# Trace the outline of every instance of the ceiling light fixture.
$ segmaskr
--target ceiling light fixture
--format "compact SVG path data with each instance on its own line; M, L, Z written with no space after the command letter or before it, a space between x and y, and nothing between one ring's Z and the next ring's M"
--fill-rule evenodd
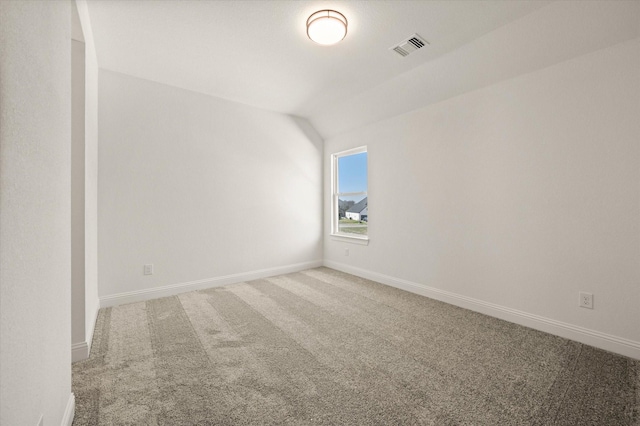
M307 34L310 39L315 42L322 45L331 45L339 42L346 36L347 30L347 20L345 16L338 12L333 10L321 10L312 14L307 21Z

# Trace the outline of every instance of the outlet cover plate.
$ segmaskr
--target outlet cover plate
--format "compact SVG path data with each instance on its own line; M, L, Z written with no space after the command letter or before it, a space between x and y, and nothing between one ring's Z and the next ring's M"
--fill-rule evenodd
M144 275L152 275L153 273L153 264L145 264L144 267Z
M584 308L593 309L593 294L585 292L579 292L579 306Z

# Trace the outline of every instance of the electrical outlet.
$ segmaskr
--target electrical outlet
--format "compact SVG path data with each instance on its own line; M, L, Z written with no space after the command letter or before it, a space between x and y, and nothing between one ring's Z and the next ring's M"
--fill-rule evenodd
M144 267L144 275L152 275L153 273L153 264L145 264Z
M349 248L345 248L344 250L344 254L345 256L349 256Z
M593 294L584 292L579 292L579 306L584 308L593 309Z

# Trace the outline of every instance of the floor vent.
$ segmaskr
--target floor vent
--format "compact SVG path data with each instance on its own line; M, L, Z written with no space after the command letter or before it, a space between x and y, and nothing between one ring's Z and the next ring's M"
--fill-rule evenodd
M429 44L427 41L422 38L417 34L415 34L410 37L399 44L391 48L395 52L404 57Z

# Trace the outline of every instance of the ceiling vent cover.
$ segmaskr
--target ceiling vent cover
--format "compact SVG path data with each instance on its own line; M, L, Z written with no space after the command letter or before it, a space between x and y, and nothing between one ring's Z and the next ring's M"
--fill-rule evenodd
M404 57L429 44L429 43L417 34L413 34L412 36L395 46L390 49Z

